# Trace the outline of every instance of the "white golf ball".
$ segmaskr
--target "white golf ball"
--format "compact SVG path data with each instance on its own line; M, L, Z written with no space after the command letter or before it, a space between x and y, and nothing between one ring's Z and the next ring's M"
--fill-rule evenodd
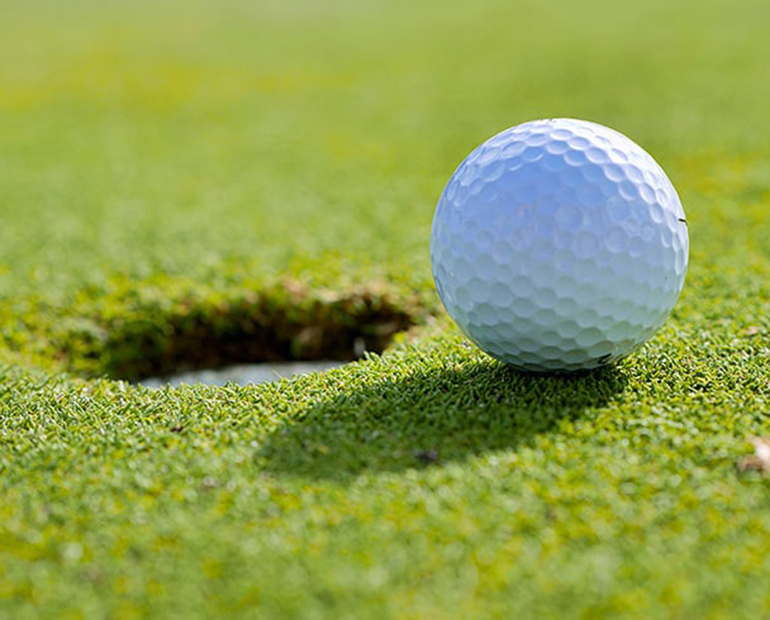
M676 191L662 169L645 150L620 133L592 122L568 119L551 119L529 122L507 129L480 145L460 164L441 195L433 220L430 249L433 274L439 295L450 315L468 337L490 355L517 368L530 371L569 371L601 367L628 355L649 339L665 320L678 299L686 274L689 242L684 212Z

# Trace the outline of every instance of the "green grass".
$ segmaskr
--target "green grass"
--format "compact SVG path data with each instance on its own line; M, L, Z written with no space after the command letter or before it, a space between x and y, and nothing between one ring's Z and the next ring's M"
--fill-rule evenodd
M39 0L3 6L0 27L0 553L0 618L128 618L141 617L432 618L507 617L760 618L770 615L770 479L734 467L751 450L750 437L770 435L770 145L766 133L770 6L764 0L596 3L485 0L471 4L402 1L152 2L59 4ZM623 131L652 152L676 184L687 212L691 243L690 271L683 295L667 325L641 351L613 368L575 377L533 377L513 372L467 345L436 304L426 246L435 201L453 169L472 147L511 124L550 115L588 118ZM386 337L391 329L417 324L385 352L325 373L267 385L146 390L114 378L167 368L199 339L216 343L281 326L282 341L254 347L266 357L275 345L300 356L313 348L301 329L310 323L346 337ZM200 364L216 360L215 343L196 354Z

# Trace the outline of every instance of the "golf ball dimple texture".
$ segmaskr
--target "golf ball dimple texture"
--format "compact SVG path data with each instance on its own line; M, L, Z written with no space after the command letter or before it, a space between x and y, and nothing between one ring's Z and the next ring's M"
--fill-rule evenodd
M521 370L548 372L590 369L611 363L635 351L661 326L677 301L685 279L689 242L684 213L675 189L660 166L642 148L618 132L594 123L567 118L527 122L499 133L475 149L456 170L441 195L433 221L430 248L433 276L443 304L464 333L486 353Z

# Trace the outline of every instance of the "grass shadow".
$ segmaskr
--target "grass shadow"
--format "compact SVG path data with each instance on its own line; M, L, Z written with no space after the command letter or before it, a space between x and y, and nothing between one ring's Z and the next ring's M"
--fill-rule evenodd
M623 370L613 367L578 375L544 376L522 374L492 360L443 370L417 372L407 377L384 380L372 385L353 389L312 406L301 419L292 421L271 434L261 446L257 456L266 470L276 473L342 480L370 471L395 471L460 460L487 452L518 447L553 429L564 419L576 419L606 404L625 389L627 378Z

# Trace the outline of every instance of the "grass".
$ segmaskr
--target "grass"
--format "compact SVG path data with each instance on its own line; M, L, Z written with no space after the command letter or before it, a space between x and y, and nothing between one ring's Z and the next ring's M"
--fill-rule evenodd
M770 365L770 147L761 129L766 123L769 6L758 0L735 5L722 0L621 4L600 0L590 10L568 3L482 1L470 7L429 1L239 3L77 3L66 8L43 0L5 7L0 31L0 337L0 618L254 617L329 618L612 617L755 618L770 614L770 482L758 472L738 473L735 462L752 452L750 437L769 435ZM682 196L690 226L691 260L686 288L669 322L640 352L611 369L579 376L535 377L515 373L467 345L437 305L429 273L427 242L433 206L452 170L472 147L507 125L549 115L588 118L619 129L649 149L667 170ZM115 379L176 363L180 349L210 364L223 338L244 338L281 322L282 343L257 346L264 357L278 346L301 355L303 324L380 337L415 323L385 351L326 373L261 386L189 387L149 390Z

